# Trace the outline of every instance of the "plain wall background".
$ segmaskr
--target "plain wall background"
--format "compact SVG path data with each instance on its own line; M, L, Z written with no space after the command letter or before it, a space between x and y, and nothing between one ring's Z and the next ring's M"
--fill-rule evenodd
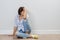
M40 34L48 34L46 33L51 34L51 33L54 34L59 34L60 32L60 0L0 0L0 34L12 34L13 29L14 25L14 19L17 14L17 11L20 6L23 6L27 8L28 12L27 12L29 15L30 16L29 21L30 25L32 29L32 33L35 34L33 33L37 34L35 33Z

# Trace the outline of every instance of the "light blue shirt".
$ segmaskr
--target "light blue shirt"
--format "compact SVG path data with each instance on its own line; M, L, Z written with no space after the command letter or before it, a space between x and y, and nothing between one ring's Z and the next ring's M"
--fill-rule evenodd
M19 20L19 15L18 15L15 17L15 24L14 25L15 27L17 27L17 31L20 31L20 32L23 31L23 32L26 32L26 30L29 30L29 34L31 32L30 26L29 27L28 20L27 20L28 18L25 20L24 19ZM20 31L20 30L22 30Z
M24 32L24 28L23 23L24 19L19 20L19 16L18 14L15 18L15 22L14 26L17 27L17 31L18 30L22 29Z

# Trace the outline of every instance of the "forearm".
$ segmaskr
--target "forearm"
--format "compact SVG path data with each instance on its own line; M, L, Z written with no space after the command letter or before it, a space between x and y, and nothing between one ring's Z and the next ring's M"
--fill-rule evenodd
M26 19L27 15L25 11L24 15L24 19Z
M13 34L13 36L15 36L15 32L16 34L17 29L18 28L14 27Z
M27 12L25 8L24 9L24 18L25 20L27 16Z

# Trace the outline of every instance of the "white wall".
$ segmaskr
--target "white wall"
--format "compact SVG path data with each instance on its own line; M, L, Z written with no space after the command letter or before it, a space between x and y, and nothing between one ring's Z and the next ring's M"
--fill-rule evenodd
M0 34L12 34L14 23L14 17L17 15L17 11L20 6L23 6L27 8L30 18L29 21L32 29L32 33L43 34L59 34L60 32L60 0L0 0Z

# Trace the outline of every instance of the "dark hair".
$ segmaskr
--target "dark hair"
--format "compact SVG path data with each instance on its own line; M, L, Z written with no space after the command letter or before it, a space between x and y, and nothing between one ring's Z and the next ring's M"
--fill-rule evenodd
M20 7L18 10L18 15L21 15L21 13L24 9L23 8L25 7Z

